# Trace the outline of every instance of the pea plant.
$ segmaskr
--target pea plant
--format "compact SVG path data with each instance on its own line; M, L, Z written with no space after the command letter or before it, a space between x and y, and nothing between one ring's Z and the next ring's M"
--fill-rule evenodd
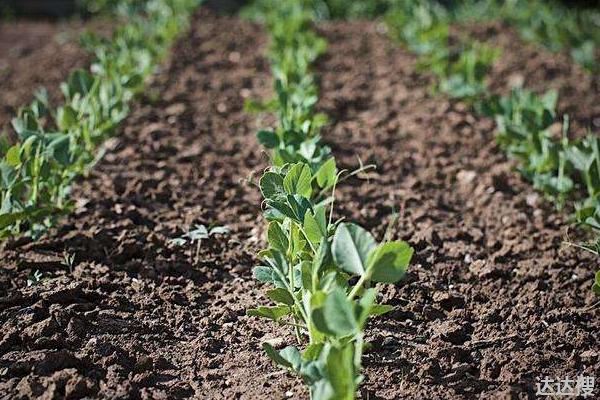
M229 228L225 226L215 226L207 227L204 225L201 224L193 226L195 227L181 236L170 240L169 242L171 245L181 247L190 244L196 244L194 261L197 265L200 261L200 252L203 240L207 240L216 235L225 235L229 233Z
M55 108L50 105L45 91L40 92L29 106L22 107L11 123L17 138L16 143L3 136L0 140L0 238L5 238L25 231L32 236L38 236L54 223L56 218L70 209L69 193L71 184L76 177L86 173L87 169L96 161L96 150L101 143L114 133L118 125L128 114L128 104L143 87L144 81L153 70L179 31L185 26L190 13L198 3L197 0L154 0L144 3L137 2L136 7L120 8L121 12L128 9L127 24L116 29L111 39L103 39L87 33L82 39L84 46L96 56L90 71L82 70L73 71L61 86L65 104Z
M497 123L497 141L510 155L520 161L519 169L526 178L533 182L534 186L556 200L559 207L563 207L568 200L575 200L576 218L578 223L600 233L600 138L591 134L577 140L570 140L568 136L569 124L568 116L564 117L562 138L556 139L550 131L550 126L556 122L556 107L558 96L555 91L549 91L541 97L520 88L514 88L509 96L503 97L493 96L481 102L481 111L495 118ZM595 252L596 244L592 243L579 246Z
M297 343L278 350L268 343L262 344L266 354L278 365L295 373L309 386L311 398L317 400L337 400L354 399L361 380L361 359L365 347L364 330L369 318L389 311L391 307L376 303L377 291L371 286L375 283L394 283L403 278L414 251L406 242L384 240L380 243L365 229L354 223L333 219L335 189L345 171L339 171L329 148L321 143L319 132L325 118L314 111L319 92L309 67L325 49L325 42L312 32L311 23L314 16L301 2L276 3L262 14L272 38L270 54L275 84L278 125L275 130L263 130L258 133L258 140L271 151L273 164L261 177L259 184L264 199L268 247L259 253L261 265L254 268L255 279L272 287L266 293L271 304L248 310L248 315L270 319L280 325L289 327L294 333Z
M556 114L555 110L558 97L556 91L549 91L543 96L537 96L532 93L519 88L514 88L508 97L492 97L483 103L482 111L496 120L497 140L504 150L521 161L520 170L537 188L556 196L563 197L573 189L573 182L567 175L555 173L560 169L560 142L554 142L549 128L555 122Z
M466 22L501 20L516 27L522 38L533 43L539 44L553 52L568 52L573 60L592 73L598 73L598 60L597 53L600 42L600 11L591 7L570 7L557 0L460 0L449 3L449 11L453 21Z
M499 53L494 49L465 38L450 46L449 35L449 24L454 20L460 20L462 5L450 10L435 1L422 0L411 2L397 2L387 14L386 20L391 34L419 56L419 65L432 71L438 78L438 89L451 97L469 101L475 111L494 118L497 126L497 140L505 151L520 162L519 169L526 178L533 182L534 186L556 201L558 207L562 209L569 200L573 200L578 224L600 232L600 138L591 134L579 140L570 140L568 135L569 127L568 115L564 117L562 138L555 138L549 128L557 121L556 108L558 96L554 90L540 96L519 88L514 88L509 95L502 97L488 94L485 85L485 76ZM491 1L479 5L480 18L494 6ZM595 248L595 243L578 245L587 249ZM464 0L465 4L473 4L470 0Z
M437 89L452 98L473 101L486 92L485 78L491 66L499 54L498 50L481 43L464 38L455 45L450 46L449 31L450 15L446 9L436 2L419 0L410 2L396 2L387 14L386 21L391 34L419 56L418 67L422 70L426 69L434 73L438 77Z
M557 1L523 0L511 0L503 10L502 17L507 21L517 27L522 37L526 40L537 43L554 52L567 51L574 61L590 72L598 73L598 62L597 51L600 44L600 14L597 9L572 9Z

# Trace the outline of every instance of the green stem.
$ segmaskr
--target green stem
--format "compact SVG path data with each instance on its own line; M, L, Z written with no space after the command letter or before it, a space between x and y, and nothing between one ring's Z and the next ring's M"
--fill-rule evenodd
M366 273L360 277L353 289L348 296L349 301L350 300L354 299L359 292L362 288L363 286L370 278L369 274Z

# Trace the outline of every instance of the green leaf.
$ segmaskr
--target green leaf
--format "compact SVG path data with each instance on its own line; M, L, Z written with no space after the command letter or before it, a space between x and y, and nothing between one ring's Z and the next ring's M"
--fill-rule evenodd
M273 200L280 200L286 196L284 185L284 179L280 174L268 171L261 178L259 184L263 195L266 199Z
M308 345L304 351L303 354L304 359L309 360L317 360L319 357L323 348L323 343L315 343Z
M374 316L380 316L385 314L393 310L394 308L393 306L384 304L374 304L371 308L369 315Z
M258 266L253 269L253 274L255 278L256 279L261 282L266 283L272 283L273 281L273 271L271 267L263 266Z
M262 130L257 133L257 137L260 143L267 148L271 149L279 146L279 138L276 133L271 131Z
M22 211L14 212L10 213L6 213L0 214L0 229L3 229L18 222L26 219L30 222L35 222L40 220L53 214L60 212L61 210L57 208L53 207L30 207Z
M269 357L270 358L277 364L284 367L285 368L292 368L292 365L288 360L281 356L279 352L273 348L270 344L266 343L263 343L262 347Z
M70 75L67 82L70 96L72 96L77 93L82 95L86 95L91 89L94 83L94 77L88 72L84 70L74 70Z
M17 170L13 167L9 165L5 160L0 163L0 171L2 187L3 189L7 189L11 187L15 180L17 176Z
M313 310L318 309L323 307L327 298L327 294L324 292L320 290L313 292L310 296L310 309Z
M311 400L338 400L335 396L334 390L332 386L327 379L321 379L314 383L311 387Z
M313 260L312 265L312 269L318 273L331 261L331 252L329 243L327 238L323 238L320 243L318 248L317 253Z
M282 288L275 288L267 292L267 296L272 300L277 303L281 303L285 304L289 306L294 306L294 299L290 293L286 289Z
M290 364L292 369L296 371L300 369L302 362L302 357L300 353L296 347L292 346L288 346L279 352L280 356Z
M209 232L209 236L218 235L224 235L229 234L230 231L228 227L224 226L214 226L216 227L212 227Z
M550 90L549 90L542 96L541 100L544 107L549 110L553 112L556 108L558 100L558 94L557 90L553 89Z
M326 367L328 380L332 387L334 394L333 399L346 400L355 399L356 383L354 359L354 349L353 345L349 343L341 348L334 347L332 346L328 353Z
M20 156L20 146L17 144L11 147L10 147L6 154L5 159L7 164L12 167L16 167L20 165L21 161Z
M283 219L285 217L292 219L297 219L296 213L290 206L286 200L267 200L267 205L276 211L270 210L266 210L267 217L273 220Z
M311 316L312 322L317 329L317 330L326 335L331 336L336 336L336 332L329 328L324 312L324 308L317 308L312 311Z
M286 277L288 272L289 266L287 260L284 255L280 252L276 250L269 251L269 256L265 258L265 261L270 264L273 269L277 269L279 271Z
M349 223L344 223L339 225L333 237L332 252L335 263L343 270L351 274L361 276L366 273L367 260L371 251L376 245L376 241L370 233L358 225Z
M291 226L290 232L290 236L291 250L292 254L299 254L303 252L307 245L307 242L299 227L295 224Z
M312 177L310 168L307 164L299 163L293 165L289 170L286 175L283 182L286 192L291 195L299 195L308 199L310 198L312 191L311 181Z
M322 230L314 215L311 211L307 211L304 217L304 230L306 234L308 240L309 240L313 243L319 243L324 236L325 238L326 232Z
M291 218L295 219L298 222L303 223L306 212L310 210L312 206L309 200L303 196L297 195L288 195L287 199L289 206L292 211L293 215Z
M371 314L371 310L375 302L376 298L376 293L375 289L372 288L365 290L360 299L358 303L357 311L357 315L358 323L363 327L368 318Z
M247 316L253 316L267 318L272 320L277 321L284 316L288 315L291 311L288 306L280 306L268 307L263 306L253 309L247 310Z
M301 262L300 266L301 276L301 285L305 290L310 291L316 290L317 289L312 287L312 269L313 267L310 262L305 260Z
M273 268L266 266L258 266L253 269L253 274L256 279L261 282L273 284L274 286L283 288L285 287L285 283L280 276L280 275L275 272Z
M267 234L269 245L274 248L285 254L288 250L289 244L288 238L278 221L272 221L269 225Z
M354 303L346 297L346 293L339 287L334 289L331 293L327 294L322 310L323 321L318 322L325 322L326 327L323 331L323 333L333 332L336 336L341 337L347 336L354 333L358 328L358 323L355 316Z
M0 214L0 229L3 229L13 224L26 218L28 213L24 212L16 212L14 213L8 213Z
M407 243L400 241L383 243L373 250L369 257L368 266L368 272L372 280L377 282L394 283L401 279L405 274L411 259L414 251Z
M61 131L66 132L77 123L77 113L72 107L68 106L63 106L65 107L60 107L57 111L57 116L56 118L58 127Z
M326 189L334 186L337 180L337 171L336 162L333 157L327 160L318 170L315 176L316 176L317 183L321 188Z
M71 160L70 147L70 139L68 135L61 135L56 138L52 140L48 147L51 152L54 159L64 166L69 165Z

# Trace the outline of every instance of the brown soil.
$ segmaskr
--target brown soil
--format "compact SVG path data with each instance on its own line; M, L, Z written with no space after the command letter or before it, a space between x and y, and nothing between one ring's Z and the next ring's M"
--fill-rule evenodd
M0 22L0 131L8 126L11 120L16 114L19 107L26 105L33 99L33 93L41 87L48 88L51 100L58 100L60 93L58 85L67 78L69 72L77 68L84 68L88 66L91 60L89 55L79 44L80 33L85 29L101 32L108 32L110 24L106 21L95 21L85 24L80 21L62 22L53 22L20 20L13 22L4 21Z
M243 112L244 98L269 96L271 83L265 53L266 37L259 26L230 17L217 17L203 10L195 16L191 31L175 47L173 56L125 123L121 134L107 145L107 153L89 177L75 188L78 209L42 241L10 241L0 252L4 272L0 277L0 397L16 398L41 397L255 399L306 398L301 382L278 370L258 348L264 339L290 339L286 330L244 315L247 308L266 301L262 289L250 276L264 232L259 192L251 182L269 163L255 139L256 117ZM367 333L374 347L365 357L365 398L498 398L509 392L531 394L536 376L597 375L599 337L598 308L585 309L595 301L589 287L596 265L591 257L562 245L568 222L522 180L494 143L492 121L476 119L464 105L429 95L430 79L414 72L415 59L385 37L374 23L348 22L323 24L322 29L331 46L316 71L322 82L321 108L334 120L323 134L344 167L356 168L358 156L378 169L341 186L338 211L382 235L395 210L400 214L394 234L410 242L418 250L409 276L397 286L382 286L382 301L397 307L395 311L373 322ZM169 241L197 224L227 225L232 232L203 241L198 262L194 261L195 246L175 246ZM45 279L26 288L26 276L39 269ZM65 251L76 256L72 266L62 260Z

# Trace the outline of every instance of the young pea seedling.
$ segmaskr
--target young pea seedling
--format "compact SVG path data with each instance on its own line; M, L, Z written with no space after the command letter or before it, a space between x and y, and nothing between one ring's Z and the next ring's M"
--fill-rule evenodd
M222 226L216 226L208 228L204 225L195 225L194 229L190 230L179 238L171 239L170 243L176 246L182 246L188 244L196 244L194 263L197 264L201 261L199 259L202 241L209 238L214 235L224 235L229 233L229 228Z

